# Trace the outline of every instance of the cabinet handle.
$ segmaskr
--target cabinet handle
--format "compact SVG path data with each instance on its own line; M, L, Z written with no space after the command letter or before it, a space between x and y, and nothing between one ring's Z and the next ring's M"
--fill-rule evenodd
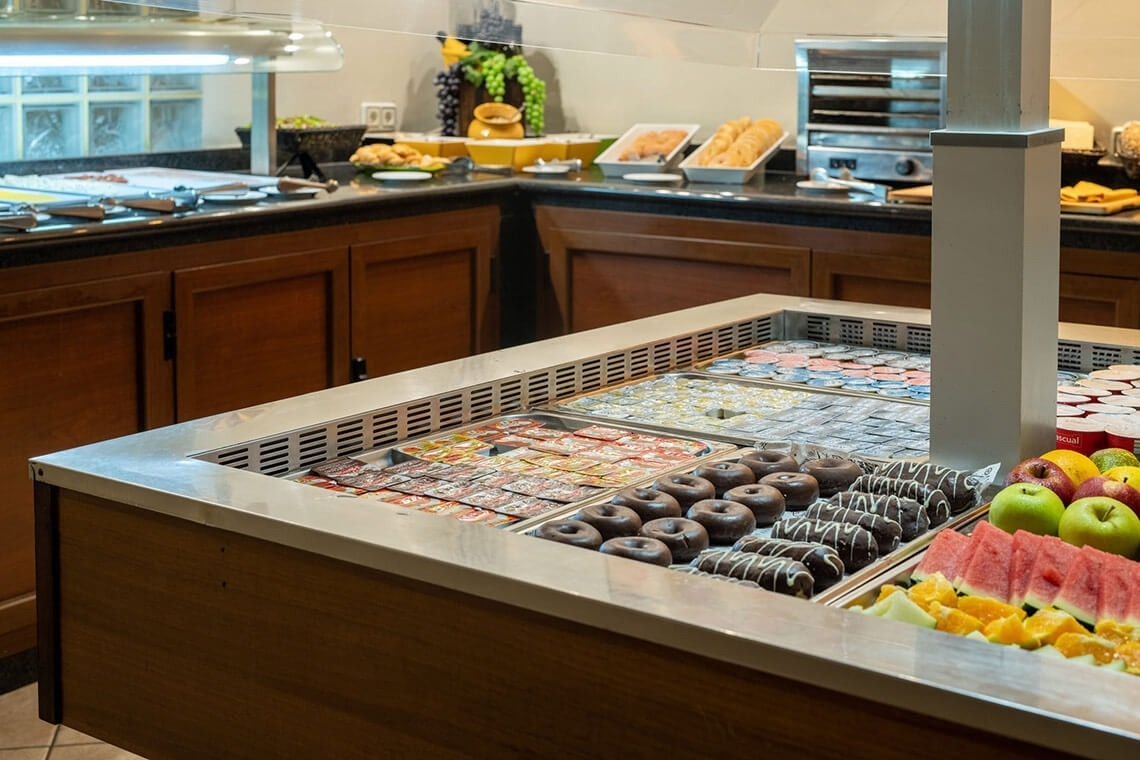
M170 310L165 310L162 314L163 360L174 360L176 353L176 328L175 313Z
M358 356L351 359L350 366L350 382L355 382L368 379L366 363L366 358Z

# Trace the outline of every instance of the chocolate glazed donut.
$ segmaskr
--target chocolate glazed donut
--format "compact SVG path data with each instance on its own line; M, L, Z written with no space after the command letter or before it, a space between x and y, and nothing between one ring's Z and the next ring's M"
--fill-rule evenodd
M654 488L670 495L679 503L683 514L697 501L715 498L715 486L707 480L693 475L679 474L663 476L655 482Z
M773 486L761 483L746 484L731 489L724 494L725 499L738 502L749 508L753 513L756 519L757 526L762 527L770 526L785 512L786 506L783 494Z
M741 457L740 462L752 470L757 480L766 475L776 472L799 472L799 466L795 459L789 455L775 450L760 449L745 453Z
M641 535L659 540L671 550L673 564L688 563L709 546L709 536L704 526L693 520L682 518L660 518L644 524L641 529Z
M819 485L815 478L803 473L776 472L762 477L759 482L776 488L783 494L787 510L799 511L804 509L819 498Z
M562 519L560 520L553 520L543 524L535 530L535 535L539 538L595 550L599 548L603 542L602 536L596 528L582 521L570 519Z
M820 498L826 498L850 487L863 473L862 469L854 462L849 459L838 457L826 457L804 462L800 469L805 473L815 478L819 484Z
M714 499L706 499L697 502L688 510L687 517L703 525L708 533L710 543L723 545L731 544L740 538L754 531L756 527L756 518L748 507L733 501Z
M680 517L682 513L682 507L676 498L665 491L654 488L631 488L622 491L612 497L609 503L626 507L637 513L643 523L655 519L666 517Z
M700 465L691 473L714 484L716 498L723 498L723 494L727 491L738 486L756 483L756 477L752 470L746 465L736 462L721 461Z
M659 540L642 536L629 536L609 539L601 545L600 550L603 553L666 567L671 564L672 555L668 547Z
M630 508L609 503L584 506L577 514L575 519L591 525L598 530L604 540L620 536L626 536L637 535L642 526L642 521L639 515Z

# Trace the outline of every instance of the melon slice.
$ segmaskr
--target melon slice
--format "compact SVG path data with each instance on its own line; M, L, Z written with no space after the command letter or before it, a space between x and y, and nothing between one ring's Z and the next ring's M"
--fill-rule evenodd
M1088 624L1095 624L1097 617L1099 592L1102 569L1104 565L1103 553L1091 547L1084 546L1080 549L1053 601L1054 606L1073 615L1078 620Z
M1021 607L1024 603L1031 572L1040 544L1040 536L1023 530L1018 530L1013 535L1013 546L1010 567L1010 604Z
M934 538L923 554L923 558L912 573L912 580L922 581L937 572L942 574L947 580L954 581L960 570L961 560L971 543L969 537L952 530L941 530Z
M1052 536L1043 536L1039 542L1038 551L1032 567L1024 596L1024 604L1040 609L1044 609L1052 605L1069 569L1079 552L1077 548Z
M1013 536L987 522L980 522L971 534L971 542L975 547L965 568L958 589L961 593L978 596L985 596L1004 602L1009 602L1010 590L1009 574L1013 542Z
M1097 607L1097 620L1108 620L1124 622L1128 612L1129 597L1132 592L1133 573L1136 563L1118 555L1103 553L1103 565Z
M1134 562L1131 577L1131 581L1130 585L1131 589L1124 622L1126 622L1135 626L1140 626L1140 563Z

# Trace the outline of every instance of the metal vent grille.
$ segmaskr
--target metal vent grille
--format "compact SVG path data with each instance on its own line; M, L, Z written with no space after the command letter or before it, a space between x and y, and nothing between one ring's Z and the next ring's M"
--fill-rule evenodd
M1058 342L1058 369L1063 370L1079 372L1081 370L1082 348L1080 344L1063 342Z
M351 417L202 454L198 458L221 465L271 475L286 475L320 462L528 408L545 406L561 399L604 386L688 367L694 363L777 339L794 338L861 344L866 334L890 347L905 348L896 344L904 337L906 350L929 353L930 331L928 327L804 313L783 312L674 338L546 368ZM1118 363L1140 363L1140 351L1134 348L1066 342L1058 345L1059 368L1084 371Z
M807 339L822 342L831 342L830 328L832 320L828 317L809 315L806 320L806 331L804 337Z
M862 320L846 319L841 318L839 321L839 327L838 342L856 345L862 345L864 340L864 324Z
M907 326L905 332L906 337L905 350L912 353L916 353L929 354L931 349L931 332L928 327L916 326Z
M874 322L872 325L872 346L878 348L884 348L888 349L897 348L899 332L897 324L892 323Z

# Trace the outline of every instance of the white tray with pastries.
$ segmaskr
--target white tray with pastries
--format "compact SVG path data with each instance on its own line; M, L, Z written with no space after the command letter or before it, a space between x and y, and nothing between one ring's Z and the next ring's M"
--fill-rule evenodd
M640 123L632 126L597 158L594 163L601 168L605 175L620 177L629 173L664 172L676 166L684 150L700 127L698 124L664 124Z
M710 138L699 148L681 162L680 167L688 181L693 182L747 184L759 172L779 149L789 134L773 119L742 117L722 124Z

